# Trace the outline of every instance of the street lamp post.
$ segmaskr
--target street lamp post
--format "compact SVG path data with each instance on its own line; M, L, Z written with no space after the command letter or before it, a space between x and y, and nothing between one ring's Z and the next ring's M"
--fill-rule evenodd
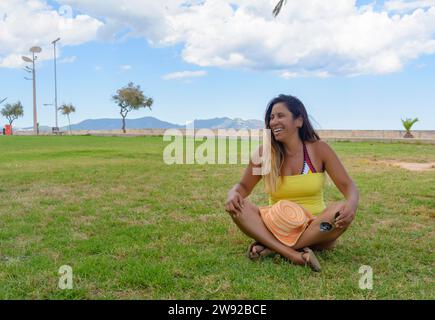
M39 129L37 119L37 115L36 94L36 78L35 61L37 58L37 56L35 56L35 53L39 53L43 50L39 47L32 47L29 52L32 52L32 59L28 58L29 57L23 56L22 58L25 62L32 63L32 68L26 67L25 71L33 73L32 74L32 79L25 79L29 80L33 80L33 112L34 132L37 136L39 133Z
M54 68L55 86L55 104L54 102L55 110L55 128L53 131L53 132L57 132L59 130L58 123L58 113L57 94L57 74L56 55L56 43L61 39L59 38L58 38L52 42L52 43L54 47Z

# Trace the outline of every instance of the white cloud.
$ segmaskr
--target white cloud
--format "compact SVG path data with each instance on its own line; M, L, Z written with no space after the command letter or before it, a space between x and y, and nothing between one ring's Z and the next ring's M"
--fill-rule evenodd
M402 12L411 11L420 8L427 8L434 7L435 5L435 0L389 0L384 3L384 6L387 11L395 11Z
M318 71L310 72L309 71L297 72L285 71L280 73L280 77L281 77L285 79L299 78L304 77L311 77L326 78L331 76L328 72L324 71L322 71L316 72Z
M77 57L75 56L69 56L71 57L66 57L60 60L59 63L74 63L76 61Z
M64 6L57 10L55 10L42 0L0 0L0 68L5 67L14 68L21 67L24 63L21 58L22 55L28 55L30 47L37 45L42 47L43 51L38 55L39 60L53 59L53 51L51 42L58 37L62 37L57 46L78 45L96 39L98 30L102 27L103 23L98 20L87 15L74 15L70 7Z
M165 0L159 1L123 0L121 6L117 0L98 1L94 0L57 0L63 4L68 4L90 15L102 17L105 24L98 34L103 38L111 38L122 32L130 36L143 37L156 46L182 45L182 58L187 62L202 67L242 68L272 70L288 77L295 76L382 74L400 71L406 63L423 55L435 53L435 1L403 1L389 0L378 12L374 9L375 3L360 7L356 7L356 0L293 0L286 3L277 19L273 18L271 11L278 0Z
M161 77L165 80L178 80L191 78L196 77L201 77L206 75L208 73L205 71L184 71L180 72L176 72L167 74Z
M132 66L128 65L122 65L121 68L123 71L127 71L132 69Z

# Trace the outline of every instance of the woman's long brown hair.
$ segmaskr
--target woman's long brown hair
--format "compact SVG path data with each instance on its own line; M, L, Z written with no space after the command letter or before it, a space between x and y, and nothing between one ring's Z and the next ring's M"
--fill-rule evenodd
M267 107L265 117L265 123L266 129L270 129L270 116L274 105L278 103L283 103L292 114L294 120L302 116L303 124L302 126L298 131L300 139L304 142L313 142L321 139L320 138L313 128L310 121L305 107L299 99L293 96L282 94L270 101ZM271 144L270 153L271 161L270 172L264 176L265 188L266 192L271 193L276 191L277 184L278 180L284 160L285 151L284 146L281 142L277 141L272 132L271 137Z

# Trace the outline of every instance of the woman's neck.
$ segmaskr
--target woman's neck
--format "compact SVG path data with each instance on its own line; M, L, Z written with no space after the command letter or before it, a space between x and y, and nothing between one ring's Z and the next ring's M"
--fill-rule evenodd
M301 152L303 144L303 143L298 134L299 133L296 133L288 138L288 139L281 142L283 143L286 153L286 155L291 156L289 157L294 156Z

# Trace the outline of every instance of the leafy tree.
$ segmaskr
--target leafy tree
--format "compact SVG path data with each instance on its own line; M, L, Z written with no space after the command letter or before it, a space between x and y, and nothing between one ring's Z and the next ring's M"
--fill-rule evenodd
M1 115L7 118L10 125L12 126L13 121L14 121L20 117L22 117L24 113L23 108L23 107L20 101L16 102L18 103L10 104L6 104L4 108L1 111Z
M71 133L70 115L71 113L75 113L76 111L75 107L70 103L71 104L63 104L57 109L61 111L62 115L66 115L68 119L70 135L72 132Z
M124 133L126 133L125 126L125 119L129 113L133 110L137 110L148 107L150 110L153 103L153 99L145 96L139 85L135 86L133 82L130 82L127 87L124 87L118 90L117 89L117 94L112 96L113 101L117 103L120 108L120 113L122 117L122 129Z
M285 0L280 0L275 7L273 11L273 15L276 17L277 17L281 10L283 6L287 1Z
M404 138L414 138L414 137L411 133L411 129L414 124L419 121L418 118L413 119L409 118L406 118L406 120L401 119L402 121L402 123L406 131Z

